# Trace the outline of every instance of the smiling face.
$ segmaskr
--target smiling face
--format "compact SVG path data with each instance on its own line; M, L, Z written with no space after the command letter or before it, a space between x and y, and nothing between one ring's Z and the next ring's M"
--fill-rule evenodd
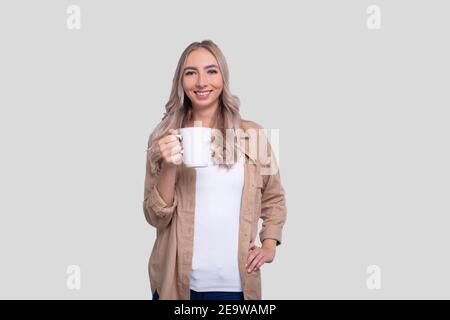
M202 48L198 48L189 54L185 62L183 70L182 83L184 91L192 103L192 107L197 110L209 108L217 108L219 103L219 98L223 88L223 79L217 62L213 54L206 49Z

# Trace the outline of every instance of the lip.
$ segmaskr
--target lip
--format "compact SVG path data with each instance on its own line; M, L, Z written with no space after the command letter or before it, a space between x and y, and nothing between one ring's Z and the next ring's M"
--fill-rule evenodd
M196 90L198 91L194 91L194 93L197 99L200 100L206 100L208 99L210 95L213 90ZM198 94L199 92L203 93L208 92L208 93L204 95L200 95Z

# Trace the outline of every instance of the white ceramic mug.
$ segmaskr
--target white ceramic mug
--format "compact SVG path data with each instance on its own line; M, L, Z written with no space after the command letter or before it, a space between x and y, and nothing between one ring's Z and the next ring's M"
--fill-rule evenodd
M179 129L180 134L175 135L182 142L183 156L183 161L186 166L192 168L206 167L210 164L211 150L211 137L212 129L203 127L188 127Z

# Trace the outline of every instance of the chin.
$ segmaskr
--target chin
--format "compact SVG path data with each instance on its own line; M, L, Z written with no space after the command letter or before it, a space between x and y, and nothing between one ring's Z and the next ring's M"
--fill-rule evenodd
M207 107L213 104L217 99L217 97L211 97L210 99L206 100L201 100L191 99L191 101L194 101L197 106L203 107Z

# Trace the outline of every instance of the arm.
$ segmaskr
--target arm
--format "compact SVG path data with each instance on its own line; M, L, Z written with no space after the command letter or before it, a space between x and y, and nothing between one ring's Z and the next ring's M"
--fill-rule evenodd
M163 163L161 170L160 177L157 184L157 189L165 203L169 206L173 204L175 193L176 171L176 166L171 164Z
M143 206L145 216L148 223L157 228L164 228L170 223L177 204L177 200L175 192L176 174L176 165L163 160L163 163L158 178L153 173L150 159L150 155L148 152L147 158ZM174 140L169 136L161 142L165 143L169 140ZM178 145L175 143L169 142L168 148L173 149L173 144ZM171 149L169 153L164 152L165 155L174 154ZM165 151L165 147L161 150ZM150 146L151 141L149 141Z
M265 248L272 250L275 250L277 245L278 240L267 238L263 240L262 247Z
M274 259L277 246L281 244L282 240L282 229L286 219L285 193L281 183L280 175L275 157L269 143L268 148L270 151L272 161L269 168L261 168L260 174L265 173L263 176L263 185L261 201L261 218L263 221L262 228L259 235L262 246L261 248L257 247L254 243L250 243L246 267L249 273L256 271L265 263L271 263Z
M263 185L261 201L261 218L263 221L262 228L260 232L260 240L262 244L267 243L266 247L271 247L275 240L275 246L281 245L282 239L282 229L286 220L287 211L285 201L285 192L281 182L280 173L275 155L266 137L264 137L270 156L271 161L269 167L261 167L261 171L260 174L263 174Z
M274 240L276 246L280 245L282 241L282 229L286 219L286 214L287 212L285 202L285 194L284 189L281 184L279 171L273 175L264 176L266 181L265 188L263 188L261 204L261 218L263 221L261 230L259 235L261 243L265 243L268 240ZM270 246L271 241L266 245Z

